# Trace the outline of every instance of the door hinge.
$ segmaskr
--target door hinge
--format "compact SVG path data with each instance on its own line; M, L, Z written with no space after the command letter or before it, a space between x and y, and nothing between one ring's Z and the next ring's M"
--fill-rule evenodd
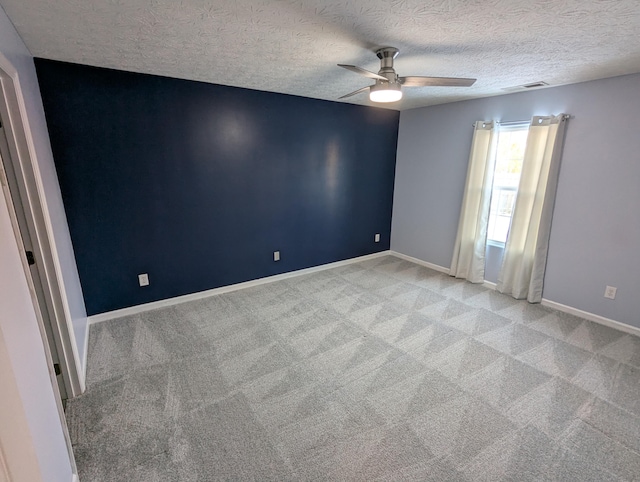
M35 260L34 253L31 251L26 251L26 258L28 262L28 265L34 265L36 261Z
M61 375L61 371L60 364L58 363L54 363L54 371L56 376L57 376Z

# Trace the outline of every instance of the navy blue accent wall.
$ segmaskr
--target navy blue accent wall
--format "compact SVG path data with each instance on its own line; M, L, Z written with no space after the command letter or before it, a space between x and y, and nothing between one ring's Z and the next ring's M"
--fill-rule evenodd
M399 112L388 110L37 59L36 66L56 166L88 313L94 314L377 252L389 249ZM151 286L139 288L137 274L148 272ZM281 251L281 261L273 262L274 250ZM381 233L381 243L374 243L374 233Z

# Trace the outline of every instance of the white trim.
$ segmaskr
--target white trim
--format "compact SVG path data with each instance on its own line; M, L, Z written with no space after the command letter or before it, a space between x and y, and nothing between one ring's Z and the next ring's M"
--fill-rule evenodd
M137 314L151 310L175 305L204 298L273 282L325 270L387 255L390 255L443 273L448 274L450 269L390 250L350 259L267 277L217 288L205 291L176 297L95 315L88 317L89 325L121 317ZM624 332L640 336L640 328L623 323L543 298L541 304L545 306L595 322ZM86 370L86 356L88 352L88 339L89 329L87 329L85 340L85 361L84 365ZM496 283L484 280L483 286L495 290Z
M450 273L450 269L448 268L431 263L406 255L400 253L395 251L390 251L389 253L394 256L413 263L432 269L436 271L448 274Z
M486 242L487 246L491 246L497 248L504 249L506 244L507 243L503 242L487 238L487 240Z
M595 314L553 301L543 298L540 304L544 306L594 322L627 333L638 336L640 336L640 328ZM485 280L482 285L495 291L497 287L496 283Z
M596 323L628 333L633 335L640 336L640 328L595 314L543 298L540 304L558 311L574 315ZM449 269L441 266L437 265L409 256L390 250L389 254L408 261L445 273L449 274ZM484 280L483 286L493 290L497 290L497 284L489 281Z
M495 290L497 289L497 284L486 280L483 281L483 286L484 286L490 289Z
M87 317L87 325L85 330L84 345L84 350L82 370L82 375L83 383L86 387L86 378L88 358L89 336L89 320Z
M640 336L640 328L595 314L543 298L541 302L543 306L549 307L562 312L577 316L599 324L625 332L633 335Z
M270 283L277 281L326 270L388 255L393 254L391 251L386 250L380 252L340 261L312 267L289 272L216 288L204 291L157 301L134 306L89 316L88 321L90 325L113 319L136 314L152 310L171 306L212 296Z
M540 304L558 311L566 313L583 318L590 321L615 329L638 336L640 336L640 328L595 314L553 301L543 298ZM485 280L482 285L495 291L497 287L496 283Z

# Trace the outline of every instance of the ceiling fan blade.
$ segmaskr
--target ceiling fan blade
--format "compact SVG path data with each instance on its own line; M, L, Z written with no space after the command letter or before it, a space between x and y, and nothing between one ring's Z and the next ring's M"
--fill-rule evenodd
M341 99L347 98L356 95L362 92L367 91L370 87L371 86L367 86L362 88L347 94L340 97L338 98Z
M435 86L446 86L453 87L457 86L462 87L467 87L473 85L477 79L465 78L457 78L435 77L408 76L406 77L399 77L399 81L403 86L410 87Z
M385 77L369 71L353 65L338 64L338 66L346 69L358 74L365 76L369 78L388 81L389 80Z

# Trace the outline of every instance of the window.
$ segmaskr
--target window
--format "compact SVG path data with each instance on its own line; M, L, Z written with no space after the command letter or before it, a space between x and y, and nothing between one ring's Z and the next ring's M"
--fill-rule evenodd
M499 126L494 175L487 236L489 244L503 246L507 239L519 184L528 132L529 122L515 125Z

